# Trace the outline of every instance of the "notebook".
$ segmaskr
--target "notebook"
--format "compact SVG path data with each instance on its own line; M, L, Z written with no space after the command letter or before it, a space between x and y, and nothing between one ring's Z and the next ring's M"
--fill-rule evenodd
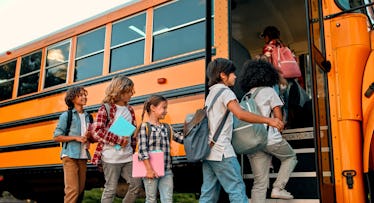
M154 170L158 175L159 176L164 176L164 152L160 151L149 152L150 159L149 160ZM145 177L146 175L146 169L144 164L143 161L139 161L138 158L138 153L134 153L133 155L132 174L133 177Z
M110 125L109 131L116 135L121 136L130 136L134 133L135 129L136 129L134 125L133 125L124 118L124 117L121 116L117 118L111 126Z

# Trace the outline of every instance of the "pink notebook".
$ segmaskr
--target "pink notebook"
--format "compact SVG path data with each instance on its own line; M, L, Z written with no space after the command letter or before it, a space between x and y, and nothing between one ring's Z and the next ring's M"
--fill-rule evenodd
M150 159L149 159L153 169L156 171L159 176L164 176L164 152L160 151L156 151L158 152L151 152L149 153L150 157ZM144 164L143 161L139 161L138 158L138 153L134 153L133 155L132 174L133 177L145 177L146 175L146 169Z

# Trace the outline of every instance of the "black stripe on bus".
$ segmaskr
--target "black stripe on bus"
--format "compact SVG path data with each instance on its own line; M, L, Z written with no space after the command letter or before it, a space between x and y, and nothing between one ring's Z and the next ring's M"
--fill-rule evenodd
M191 95L204 93L204 84L200 84L200 85L191 86L172 90L156 93L162 95L169 99L174 98ZM51 114L47 115L24 119L25 120L14 121L6 123L0 124L0 129L2 129L19 126L24 125L33 124L46 121L57 119L62 112L58 112ZM142 104L151 94L147 94L149 95L144 95L132 98L129 103L132 105ZM94 105L86 107L85 110L89 112L96 112L97 110L100 106L100 104L96 104L98 105Z
M48 96L59 93L64 92L70 87L75 85L90 86L101 83L109 81L116 75L123 74L129 76L140 74L146 72L164 68L171 66L176 66L174 65L186 63L204 58L205 54L205 51L201 51L195 53L167 60L159 62L133 69L125 69L119 72L94 79L89 80L79 83L74 83L70 85L66 85L63 87L55 89L34 94L29 96L23 97L0 103L0 107L1 107L18 103L32 100ZM213 49L211 54L215 54L215 49Z

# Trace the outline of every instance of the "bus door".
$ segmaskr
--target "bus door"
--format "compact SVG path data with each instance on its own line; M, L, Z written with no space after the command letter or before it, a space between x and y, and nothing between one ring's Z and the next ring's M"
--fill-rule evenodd
M321 202L335 202L334 181L332 150L330 121L329 100L327 74L330 71L331 65L325 58L324 30L323 24L322 1L316 0L308 0L308 4L306 6L308 29L309 54L310 58L308 64L311 77L309 81L312 87L312 106L314 118L313 123L316 167L318 191Z

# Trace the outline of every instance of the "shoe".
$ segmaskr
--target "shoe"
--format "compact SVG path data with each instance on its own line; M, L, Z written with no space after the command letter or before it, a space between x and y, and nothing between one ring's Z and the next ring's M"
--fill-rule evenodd
M293 199L294 197L289 192L284 189L277 188L273 188L271 194L271 198L280 199Z

